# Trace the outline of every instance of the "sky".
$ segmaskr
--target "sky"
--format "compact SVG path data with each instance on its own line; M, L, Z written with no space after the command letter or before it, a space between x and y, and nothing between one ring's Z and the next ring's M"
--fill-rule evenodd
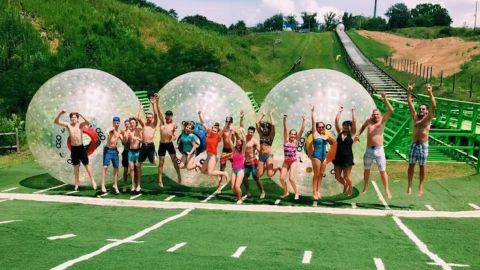
M282 13L286 15L292 14L297 16L297 21L301 22L300 14L302 11L313 12L317 12L317 19L323 22L323 14L332 11L340 15L346 11L355 15L373 16L374 0L148 0L167 10L174 9L178 14L180 19L186 16L199 14L204 16L211 20L224 24L227 26L240 20L246 21L247 26L253 26L278 13ZM475 4L476 0L433 0L427 1L405 0L377 0L377 15L383 16L387 9L395 3L403 2L411 9L420 3L428 3L439 4L447 9L453 21L452 26L460 27L465 24L469 27L473 27L474 21ZM477 21L477 28L480 24L480 16Z

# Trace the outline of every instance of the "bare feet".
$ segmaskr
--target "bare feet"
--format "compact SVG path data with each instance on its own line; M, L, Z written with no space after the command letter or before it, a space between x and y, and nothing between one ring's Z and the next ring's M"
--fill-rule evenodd
M392 197L392 196L389 190L387 190L385 196L386 194L387 199L391 199Z
M348 186L349 185L345 184L343 186L343 194L347 194Z
M159 182L158 180L158 184L160 188L163 188L164 187L163 182L161 179Z
M119 191L117 186L114 185L113 187L115 191L116 194L120 194L120 191Z
M102 186L101 188L101 192L104 193L108 192L107 191L105 186Z
M417 196L422 196L424 192L424 187L422 186L420 186L418 192L417 191Z
M347 195L350 196L352 196L353 191L353 187L351 186L349 186Z
M141 192L141 187L139 184L136 189L136 192Z
M236 204L238 204L238 205L243 203L243 200L241 199L239 200L237 200Z
M97 189L97 185L95 181L92 181L92 186L95 191Z
M297 200L299 199L300 194L298 193L296 193L294 199Z
M407 189L407 193L409 196L412 192L412 188L410 185Z
M74 190L77 191L78 191L79 186L77 185L75 185Z
M317 199L316 201L315 199L313 202L313 206L312 204L313 207L317 207L318 203Z
M266 195L264 191L262 191L259 198L262 199L264 199Z
M289 195L288 191L287 193L285 193L281 196L279 197L281 198L285 198L289 196Z

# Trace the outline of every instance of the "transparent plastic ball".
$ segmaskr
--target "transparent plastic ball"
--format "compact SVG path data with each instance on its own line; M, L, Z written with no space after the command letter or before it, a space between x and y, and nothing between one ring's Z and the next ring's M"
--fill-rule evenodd
M344 24L341 23L337 25L336 30L339 31L344 31L345 29L345 28Z
M98 143L88 148L95 151L89 155L89 162L92 166L95 181L100 184L103 161L103 148L106 143L108 129L112 127L113 116L119 116L121 120L121 129L125 119L137 113L140 104L133 91L121 80L105 72L92 69L76 69L61 73L50 79L41 86L32 99L29 105L26 118L26 132L29 147L36 161L53 177L65 183L74 184L73 169L70 151L67 146L68 132L65 128L54 124L54 120L61 110L66 110L59 120L70 123L69 112L78 112L90 121L91 125L89 131L84 131L83 136L84 145L90 145L90 141L98 139ZM86 170L80 168L80 185L90 185ZM111 182L113 176L111 164L106 178L106 182ZM118 148L121 153L123 147L119 141Z
M270 91L262 104L260 111L268 113L273 109L276 128L276 134L273 144L274 163L276 167L282 165L284 160L283 143L283 131L282 120L283 114L287 114L287 130L294 129L299 131L302 119L302 115L306 115L304 138L300 140L297 146L297 158L296 179L300 193L306 195L312 195L312 178L313 174L311 161L305 150L305 136L312 130L310 104L315 106L316 121L323 121L336 140L337 134L335 127L335 117L340 105L344 107L339 124L346 120L351 120L351 109L355 108L358 130L375 107L373 100L365 89L360 84L350 77L340 72L326 69L313 69L296 73L283 80ZM353 151L355 164L352 169L351 178L354 185L363 179L363 156L365 149L366 136L362 135L359 142L353 144ZM343 192L343 186L335 180L333 168L331 161L327 165L322 183L322 196L331 196ZM272 179L280 185L279 172ZM289 190L293 192L289 183Z
M177 137L181 135L183 121L190 121L199 122L198 112L201 111L205 120L207 127L212 127L216 121L220 124L220 128L223 128L227 115L233 117L233 125L238 131L240 110L244 111L244 124L246 129L255 123L255 111L248 97L241 87L229 79L222 75L210 72L191 72L180 76L173 79L159 91L160 109L163 114L167 110L173 111L174 122L178 127L176 133ZM182 185L194 187L212 187L217 185L217 178L208 176L194 170L189 171L181 169ZM170 158L166 155L164 167L164 172L170 179L177 180L177 175ZM195 161L196 165L201 165L207 156L205 151L196 156ZM224 143L220 142L218 148L218 157L220 156L222 149ZM226 171L231 172L231 165L228 161ZM177 158L181 158L181 153L177 150ZM218 170L219 164L218 161L216 167ZM174 142L176 148L178 143Z

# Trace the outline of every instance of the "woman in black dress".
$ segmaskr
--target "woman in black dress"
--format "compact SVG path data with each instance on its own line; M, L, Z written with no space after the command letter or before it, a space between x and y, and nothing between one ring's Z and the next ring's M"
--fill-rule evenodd
M340 120L341 114L343 110L343 106L340 106L336 116L335 123L336 130L338 134L337 141L337 148L335 158L333 161L336 180L340 182L344 187L343 192L351 196L353 187L352 186L352 182L350 177L352 168L354 164L354 160L353 155L352 146L355 141L356 127L356 120L353 107L351 111L352 115L352 120L343 121L341 128L340 125Z

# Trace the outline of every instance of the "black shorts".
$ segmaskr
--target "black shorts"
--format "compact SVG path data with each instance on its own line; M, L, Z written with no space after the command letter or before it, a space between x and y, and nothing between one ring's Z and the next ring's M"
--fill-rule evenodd
M143 143L140 149L139 160L140 163L143 163L147 158L147 156L150 163L154 163L155 161L155 147L154 143Z
M122 165L124 168L128 168L129 167L128 154L128 150L129 152L128 148L124 148L124 149L122 153L122 162L121 160Z
M81 161L83 165L88 165L89 163L89 161L85 146L81 145L79 146L71 146L71 156L72 164L75 166L80 164Z
M170 156L171 155L176 155L176 151L173 142L165 143L161 143L161 141L159 147L158 151L158 155L159 157L163 157L167 154L165 153L168 152Z

